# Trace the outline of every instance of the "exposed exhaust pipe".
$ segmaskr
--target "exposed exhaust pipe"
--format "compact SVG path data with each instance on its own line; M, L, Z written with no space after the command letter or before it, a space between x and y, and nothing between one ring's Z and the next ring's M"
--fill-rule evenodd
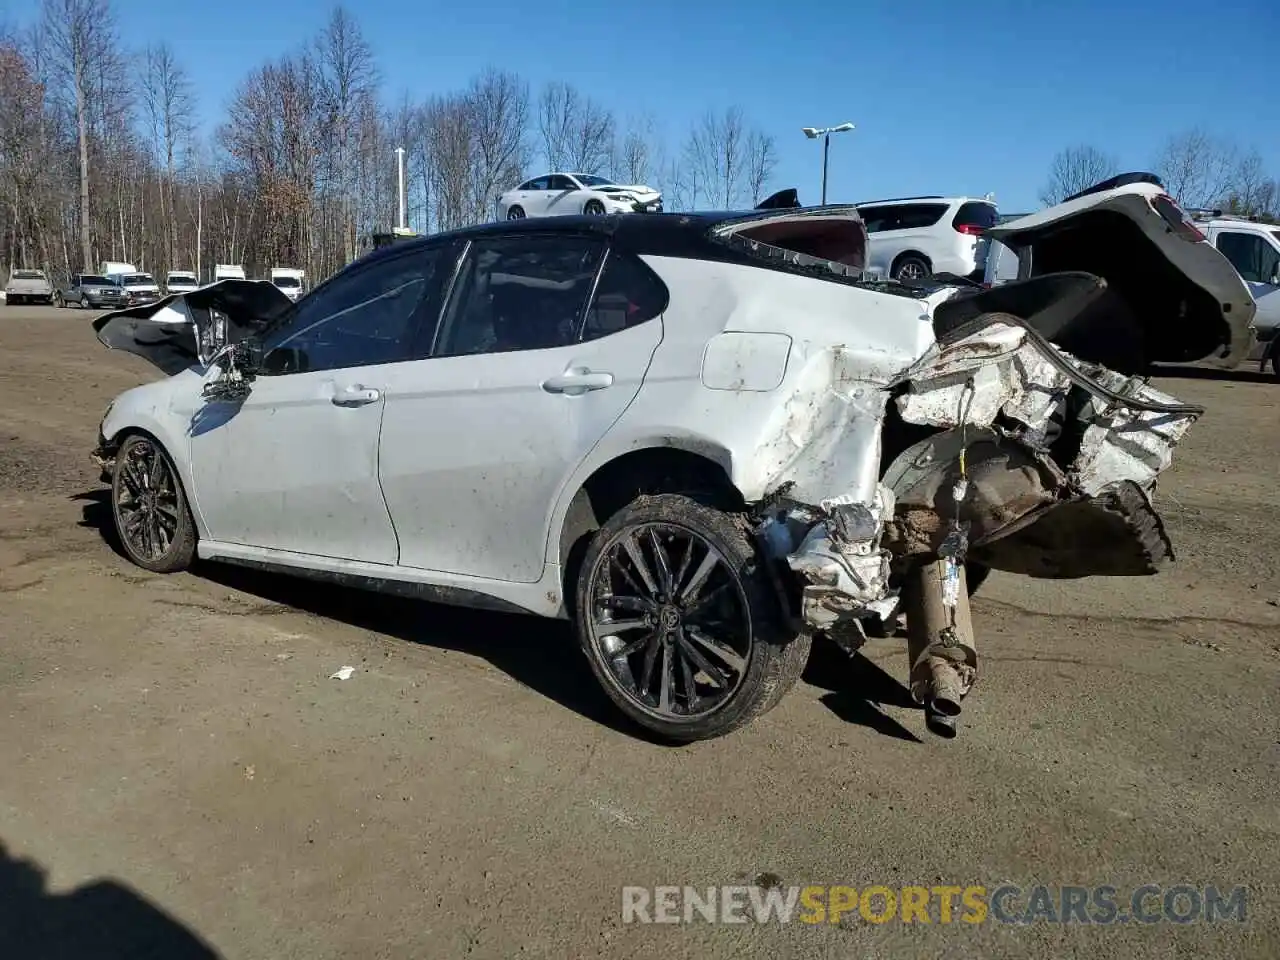
M903 606L907 621L910 689L913 699L924 706L928 728L934 733L949 738L956 736L956 726L962 701L973 685L977 673L976 646L973 633L964 565L955 565L953 576L951 561L943 559L923 564L909 576L903 590Z

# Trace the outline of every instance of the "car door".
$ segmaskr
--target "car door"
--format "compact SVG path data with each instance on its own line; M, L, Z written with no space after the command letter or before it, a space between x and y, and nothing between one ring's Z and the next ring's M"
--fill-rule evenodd
M544 216L550 198L548 177L541 177L527 182L522 189L520 204L524 209L527 216Z
M1257 305L1255 327L1261 331L1273 330L1280 326L1280 247L1260 233L1219 229L1215 244L1220 252L1230 261L1247 285Z
M581 209L583 201L581 197L581 187L569 177L564 175L554 175L549 178L548 200L545 211L547 215L564 215L582 213Z
M432 358L388 387L380 456L381 483L399 536L401 565L510 582L535 582L543 575L550 518L569 477L636 396L662 334L661 315L667 296L664 285L642 262L619 251L608 252L600 236L541 232L474 239L465 255L437 333Z
M242 403L209 402L195 412L191 425L191 458L195 498L211 540L308 555L394 565L399 549L378 481L378 445L387 378L429 351L429 343L415 340L423 317L434 320L439 304L438 268L454 245L414 245L344 271L300 302L264 340L260 372Z

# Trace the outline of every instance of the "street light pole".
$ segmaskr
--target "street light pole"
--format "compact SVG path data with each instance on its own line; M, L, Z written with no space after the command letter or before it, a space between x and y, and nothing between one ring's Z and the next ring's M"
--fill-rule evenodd
M827 190L827 180L830 138L829 132L824 135L823 164L821 200L821 204L826 206Z
M801 129L808 139L816 139L822 136L823 142L822 194L821 201L822 205L826 204L830 134L851 131L856 128L850 121L836 126L825 128L818 128L806 127Z
M404 171L404 150L401 146L395 149L397 160L398 182L398 225L401 230L406 229L406 205Z

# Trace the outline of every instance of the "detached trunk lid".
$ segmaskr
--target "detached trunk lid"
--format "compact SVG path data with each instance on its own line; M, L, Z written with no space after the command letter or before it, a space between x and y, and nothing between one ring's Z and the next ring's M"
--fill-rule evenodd
M167 375L173 375L195 364L207 365L219 348L266 331L294 304L283 292L267 281L225 280L187 293L167 296L153 302L106 313L93 321L93 327L100 342L106 347L132 353L146 359Z
M1052 274L1091 274L1103 284L1074 327L1077 342L1068 348L1078 355L1135 372L1149 361L1184 363L1203 361L1220 368L1235 368L1248 354L1256 305L1234 268L1202 235L1188 216L1149 174L1128 174L1103 182L1048 209L992 227L986 235L1017 254L1023 279L1003 286L1007 289Z

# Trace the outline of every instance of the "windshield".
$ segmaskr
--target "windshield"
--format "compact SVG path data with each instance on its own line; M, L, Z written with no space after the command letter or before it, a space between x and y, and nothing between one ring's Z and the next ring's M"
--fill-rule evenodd
M278 287L300 287L300 282L298 278L285 276L274 278L273 283Z
M610 185L615 185L613 180L599 176L582 174L574 174L574 177L584 186L592 187Z
M93 275L82 275L80 278L81 285L106 285L112 282L105 277Z
M168 276L168 283L195 283L196 279L194 274L184 273L170 273Z
M135 285L152 284L154 281L151 275L143 273L127 274L122 276L121 283L126 286Z
M12 279L25 279L29 280L36 279L44 279L43 275L40 271L32 270L15 270L12 275Z

